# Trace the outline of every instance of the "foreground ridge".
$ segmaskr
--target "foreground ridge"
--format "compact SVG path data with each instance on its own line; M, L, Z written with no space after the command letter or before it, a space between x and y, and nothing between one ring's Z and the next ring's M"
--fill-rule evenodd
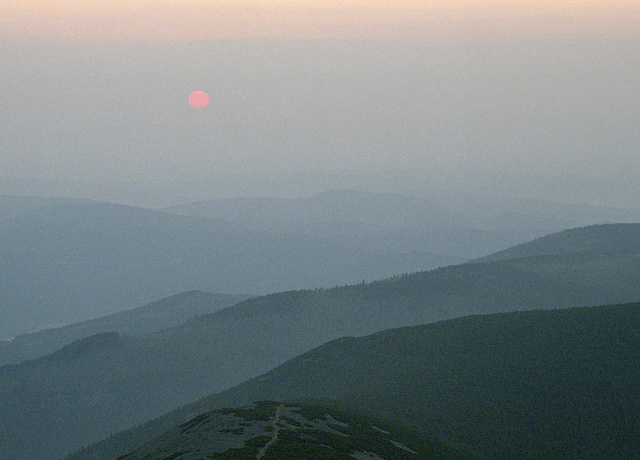
M354 460L383 460L460 459L467 458L414 439L410 447L405 434L397 435L371 424L359 417L343 413L324 407L305 403L291 404L269 401L262 401L244 407L223 409L198 415L189 421L167 432L117 460L170 459L191 460L201 459L234 460L297 460L301 459Z

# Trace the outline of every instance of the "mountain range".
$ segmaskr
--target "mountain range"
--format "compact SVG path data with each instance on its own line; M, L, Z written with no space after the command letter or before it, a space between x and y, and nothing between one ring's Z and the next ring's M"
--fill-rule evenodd
M0 447L1 458L51 458L117 431L158 416L176 407L251 378L325 342L345 336L364 335L395 327L422 324L460 316L516 310L561 308L637 301L640 297L640 265L638 259L640 240L640 224L616 224L575 229L541 238L513 249L513 259L506 253L494 256L501 260L474 262L396 277L378 282L310 291L294 291L253 298L182 325L143 336L121 336L116 333L95 336L70 345L51 355L17 365L0 367L0 408L4 415L0 427L10 440Z
M563 204L492 197L434 194L431 198L349 190L334 190L306 198L234 198L191 203L159 210L81 199L22 196L0 196L0 307L0 339L91 319L133 308L182 291L197 290L221 293L265 294L293 289L311 289L378 280L403 273L421 271L467 261L560 229L604 222L640 221L639 210Z
M399 244L405 236L400 232L380 238L368 235L372 229L360 229L357 222L343 224L354 236L350 240L336 235L318 235L256 230L228 220L208 217L184 216L156 210L77 199L26 197L0 197L0 287L2 307L0 311L0 338L14 337L19 334L95 318L138 306L175 293L196 289L226 293L263 294L296 288L315 288L384 278L395 274L446 265L464 260L460 255L431 252L417 241Z

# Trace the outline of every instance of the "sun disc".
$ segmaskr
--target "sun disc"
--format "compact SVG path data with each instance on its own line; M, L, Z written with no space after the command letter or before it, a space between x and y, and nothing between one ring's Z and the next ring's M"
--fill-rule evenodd
M209 97L207 93L201 90L196 90L189 95L188 102L191 107L195 109L204 109L209 103Z

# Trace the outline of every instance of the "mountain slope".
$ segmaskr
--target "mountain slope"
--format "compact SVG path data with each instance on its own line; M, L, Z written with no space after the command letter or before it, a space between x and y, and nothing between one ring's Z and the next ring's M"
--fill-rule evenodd
M551 308L639 301L640 297L640 265L635 254L603 253L598 250L547 257L520 258L494 262L465 264L403 276L381 282L325 290L285 292L252 299L183 325L143 337L123 337L97 355L86 354L63 362L49 358L0 369L0 429L13 435L0 445L0 457L7 459L19 458L46 459L102 437L109 433L134 425L213 392L222 390L268 370L327 341L349 335L364 335L393 327L419 324L472 314L480 314L521 309ZM44 450L39 453L29 433L37 433ZM23 417L24 411L30 411L32 417ZM613 233L622 226L610 226ZM640 231L633 234L640 239Z
M141 307L116 313L103 317L58 328L47 329L35 333L20 335L9 341L0 341L0 365L12 364L46 355L76 340L96 334L112 331L128 335L142 335L176 326L192 319L197 316L213 312L240 302L251 296L214 294L198 291L190 291L157 301Z
M490 459L630 459L640 455L640 332L640 303L623 305L544 311L519 312L468 317L426 325L385 331L366 337L337 339L291 360L268 373L94 446L81 455L71 456L69 460L101 459L101 452L123 443L142 442L167 427L179 424L196 414L221 406L238 405L261 399L330 398L411 427L449 445L462 445Z

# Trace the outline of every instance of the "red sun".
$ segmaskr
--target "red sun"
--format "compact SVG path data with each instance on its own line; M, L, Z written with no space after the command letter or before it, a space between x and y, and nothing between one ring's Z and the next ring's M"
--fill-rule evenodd
M204 109L209 103L209 97L206 92L200 90L196 90L189 95L188 102L191 107L195 109Z

